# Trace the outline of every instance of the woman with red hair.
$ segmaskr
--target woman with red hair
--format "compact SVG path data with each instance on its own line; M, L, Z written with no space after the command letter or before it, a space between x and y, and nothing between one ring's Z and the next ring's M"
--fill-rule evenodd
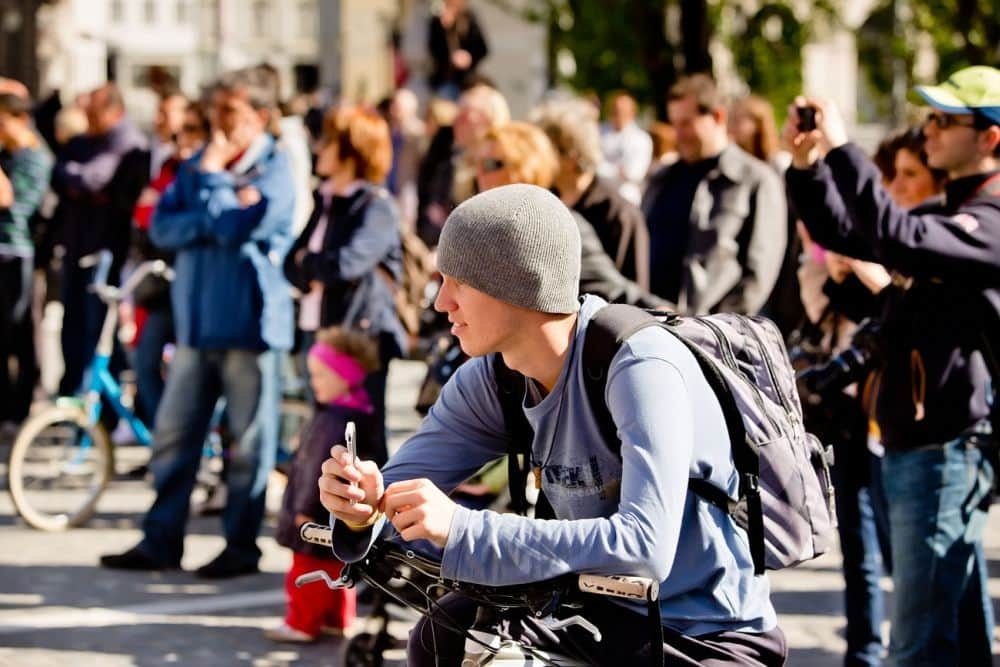
M388 361L407 349L407 335L395 309L393 296L401 276L400 216L393 199L382 186L390 168L392 152L389 128L385 120L374 110L359 106L340 106L330 110L324 118L323 133L315 170L324 179L314 194L314 211L307 225L286 257L284 268L287 279L301 291L298 326L302 334L299 349L308 350L318 329L333 325L365 332L378 343L381 369L369 375L365 384L375 410L378 448L374 460L386 460L384 409Z

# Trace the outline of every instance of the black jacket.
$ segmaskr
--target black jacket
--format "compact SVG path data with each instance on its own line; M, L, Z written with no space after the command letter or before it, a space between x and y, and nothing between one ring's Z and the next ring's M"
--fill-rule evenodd
M673 304L643 289L636 283L628 279L619 272L610 256L606 253L594 228L582 215L573 210L573 216L577 223L581 239L581 268L579 294L593 294L601 297L610 302L625 303L641 307L674 310Z
M372 459L378 449L374 443L376 425L371 415L352 409L336 406L318 406L313 417L303 429L298 447L295 454L284 493L275 536L276 542L299 553L335 560L330 548L304 542L298 535L298 526L295 521L296 514L306 515L316 522L324 524L328 523L329 513L320 503L318 484L322 464L328 458L331 446L343 442L345 428L348 421L355 421L357 429L359 459Z
M1000 197L990 193L998 183L999 173L989 173L958 179L947 185L945 197L907 211L893 203L881 185L879 171L859 148L850 144L831 151L825 159L806 171L790 168L786 174L789 194L815 242L847 256L878 262L911 280L904 286L888 288L883 313L883 369L876 409L885 446L896 451L950 441L988 416L987 398L989 375L981 353L983 329L989 308L1000 308Z
M401 246L398 212L390 196L383 189L366 185L351 197L332 197L328 205L318 191L314 195L314 210L305 228L296 240L284 261L283 270L288 281L304 293L309 291L311 282L318 281L324 285L320 321L322 327L334 325L352 326L376 334L390 334L398 347L397 354L406 349L407 337L396 311L393 296L393 283L398 284L401 274ZM305 249L327 206L331 209L321 251L299 254Z
M603 179L595 177L572 208L590 222L598 236L605 251L614 261L616 268L627 278L636 282L648 291L649 275L649 234L643 214L637 207L619 195L616 189Z
M473 11L467 9L456 21L455 25L448 29L442 26L439 16L432 16L429 23L428 40L428 50L432 60L432 71L429 77L429 82L432 88L436 88L445 83L452 83L462 88L475 71L479 63L488 53L488 46ZM457 49L463 49L469 52L472 60L467 70L456 70L451 63L451 53Z

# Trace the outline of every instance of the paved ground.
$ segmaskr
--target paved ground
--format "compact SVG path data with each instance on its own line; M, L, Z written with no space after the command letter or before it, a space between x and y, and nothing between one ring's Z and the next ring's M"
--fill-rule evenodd
M99 516L84 528L62 533L42 533L26 527L13 515L8 494L0 491L0 666L23 667L97 665L102 667L180 665L276 667L282 665L341 666L342 641L329 638L306 648L275 646L261 636L261 629L279 623L283 613L282 581L290 556L270 538L273 524L265 528L263 574L218 584L207 583L186 572L156 574L112 572L95 567L99 554L125 549L138 541L138 523L152 496L143 481L117 481L102 503ZM772 575L775 603L792 649L791 666L835 667L843 650L839 558L833 554L801 567ZM390 421L396 442L417 423L410 408L423 369L418 363L393 364ZM211 559L222 546L217 518L192 519L183 566L190 570ZM989 586L996 606L1000 593L1000 514L993 510L987 540L992 576ZM280 483L274 484L271 505L280 498ZM0 446L0 460L6 461L8 446ZM400 622L395 628L404 637L407 623ZM387 664L403 665L394 653Z

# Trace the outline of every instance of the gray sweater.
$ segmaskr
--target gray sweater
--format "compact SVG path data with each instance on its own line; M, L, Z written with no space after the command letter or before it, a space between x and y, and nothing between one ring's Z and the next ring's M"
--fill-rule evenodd
M590 295L581 307L573 349L553 391L535 403L530 385L524 410L535 431L531 464L543 467L542 486L559 520L542 521L509 514L458 508L442 555L442 575L457 580L503 585L542 580L571 572L638 575L661 580L660 596L664 625L682 633L696 635L723 630L761 632L777 625L766 576L755 576L746 535L722 512L687 490L688 477L708 478L735 495L738 483L721 408L690 352L670 334L657 328L645 328L630 338L616 356L609 371L605 398L622 440L621 458L604 443L587 401L580 359L586 323L605 302ZM474 358L458 369L416 434L404 444L383 470L385 483L426 476L448 492L483 465L508 451L504 422L488 358ZM358 560L368 548L372 534L353 533L335 521L334 550L343 561Z

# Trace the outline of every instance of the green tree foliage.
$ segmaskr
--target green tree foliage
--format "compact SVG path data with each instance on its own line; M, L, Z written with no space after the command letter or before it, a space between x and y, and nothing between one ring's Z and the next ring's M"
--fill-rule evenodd
M810 32L792 10L796 0L747 0L741 3L730 0L537 0L516 6L513 0L488 0L494 4L519 13L530 20L546 20L549 26L549 63L552 82L605 98L613 91L626 88L642 105L654 107L657 118L666 118L665 99L667 91L680 75L713 70L709 43L715 38L733 52L736 72L754 92L770 99L780 109L801 89L801 50ZM832 0L812 1L812 17L833 15ZM560 52L571 52L576 70L566 75L559 73Z
M741 17L742 29L734 31L728 40L738 72L751 91L768 99L778 109L783 109L802 89L802 49L806 41L807 30L786 4L774 2L764 5L750 15Z
M901 62L902 85L908 90L914 85L914 65L917 59L916 50L921 43L918 34L929 37L929 46L936 54L939 65L935 80L963 67L974 65L1000 66L1000 0L881 0L858 32L859 60L867 87L870 106L865 115L873 119L890 117L892 106L889 91L893 89L894 63Z

